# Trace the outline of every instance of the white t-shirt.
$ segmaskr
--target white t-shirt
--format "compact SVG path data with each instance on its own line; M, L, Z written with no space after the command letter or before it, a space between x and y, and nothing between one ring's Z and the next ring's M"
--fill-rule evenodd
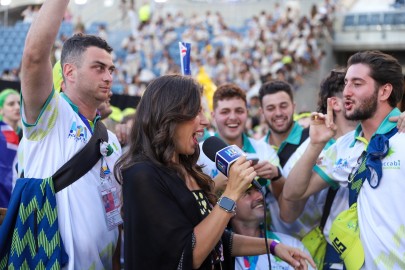
M284 244L292 247L297 248L303 251L309 255L309 253L301 242L297 239L288 235L280 233L274 233L280 240ZM270 255L271 269L284 270L291 270L295 268L291 266L288 263L276 258L272 255ZM257 261L256 267L253 269L258 270L268 270L269 268L268 259L266 254L262 255L259 255ZM245 267L244 257L235 257L235 270L254 270L246 266ZM313 269L312 266L308 264L308 269Z
M403 193L405 189L405 156L403 153L405 138L405 133L396 133L389 141L390 148L388 154L382 161L383 174L378 188L372 188L367 180L362 185L358 198L358 214L361 240L365 253L365 263L362 269L405 269L405 212L403 208L405 203L405 198ZM337 181L342 186L346 187L348 184L348 177L362 152L366 149L367 145L362 141L355 138L359 135L361 130L358 129L338 139L336 143L327 150L321 164L314 168L324 180L330 183ZM390 116L399 115L399 109L394 109L387 117L377 130L376 134L386 134L395 124L387 120Z
M275 231L287 234L297 238L301 239L310 231L314 228L319 225L322 214L327 192L322 191L322 192L312 196L308 199L302 214L300 216L295 222L291 223L283 222L280 217L280 209L277 200L272 196L267 196L266 199L267 207L269 208L271 217L271 229ZM302 155L309 143L309 139L308 139L302 143L291 156L283 167L283 175L286 179L292 168Z
M100 176L101 170L101 159L90 171L71 185L56 193L59 227L65 249L69 257L69 261L65 269L112 269L112 258L118 239L118 228L108 230L105 217L105 211L98 188L101 182ZM23 129L24 138L21 142L18 155L19 171L24 170L25 178L45 178L51 176L87 143L91 137L92 133L74 109L76 107L60 94L53 91L44 106L39 117L34 125L29 125L24 122ZM113 147L114 153L104 159L112 173L115 162L121 153L120 145L115 135L108 130L109 144ZM112 184L120 188L112 174ZM25 118L23 102L21 101L23 121Z
M318 193L309 197L302 214L297 220L297 221L291 224L293 228L297 226L297 228L302 227L301 233L295 237L303 237L307 233L315 226L319 225L320 220L322 216L328 190L327 188ZM343 211L349 208L348 199L348 188L341 188L336 192L335 198L331 207L330 212L323 231L326 238L329 243L329 233L331 225L336 216ZM286 178L287 178L294 165L301 157L305 151L310 141L309 137L299 146L284 166L283 171ZM280 224L286 228L274 228L281 231L288 230L289 224L285 227L285 223ZM319 156L318 161L322 160L326 150L324 149ZM308 217L307 221L302 217Z

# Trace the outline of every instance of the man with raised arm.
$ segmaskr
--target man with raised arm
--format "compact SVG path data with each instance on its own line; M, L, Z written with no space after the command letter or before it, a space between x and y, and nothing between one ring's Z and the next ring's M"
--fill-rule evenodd
M405 138L405 134L396 132L396 124L388 120L401 114L395 105L402 99L403 93L404 79L401 66L397 60L391 56L377 51L357 52L349 58L343 94L346 119L360 121L360 125L353 131L342 136L325 153L322 160L316 164L318 157L325 145L337 133L331 106L329 106L327 114L313 113L311 117L310 136L311 140L303 156L292 169L284 186L283 195L286 200L300 200L329 186L339 184L344 187L349 187L350 209L341 213L331 226L330 240L343 259L346 266L355 269L404 269L403 250L405 243L403 232L405 225L405 214L400 208L404 201L402 192L405 188L405 168L399 164L405 163L405 157L401 154Z
M97 107L108 99L111 89L114 66L111 54L112 48L100 37L78 34L68 39L62 48L61 63L65 87L64 92L60 94L53 89L52 66L50 59L51 51L68 4L70 0L46 0L40 10L27 35L22 61L22 79L21 83L22 93L22 113L24 137L19 155L19 170L24 172L25 178L42 178L49 177L86 145L92 135L94 126L100 117L96 113ZM122 221L111 216L102 203L102 196L107 195L113 198L118 198L119 186L112 174L113 166L121 151L118 140L113 133L108 132L109 153L98 161L89 172L69 186L56 193L59 227L64 247L69 257L68 263L63 269L112 269L112 258L117 246L118 234L118 226ZM119 200L114 200L114 207L120 208Z

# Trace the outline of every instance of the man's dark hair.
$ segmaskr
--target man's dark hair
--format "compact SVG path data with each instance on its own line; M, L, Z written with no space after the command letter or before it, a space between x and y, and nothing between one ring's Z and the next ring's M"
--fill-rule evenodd
M396 107L397 103L401 101L404 91L404 77L402 72L402 68L398 60L390 55L383 53L379 51L365 51L363 52L359 52L351 56L348 61L347 66L349 67L355 64L364 64L370 66L370 72L369 76L374 79L378 87L388 83L392 85L393 90L388 100L390 107Z
M329 75L329 76L325 78L322 82L320 86L320 89L318 97L318 106L317 111L326 114L327 112L327 99L331 97L337 96L341 96L344 89L345 83L344 79L345 77L345 71L341 70L332 70Z
M61 58L61 62L62 68L65 63L72 63L80 67L81 62L80 59L83 53L90 47L97 47L103 49L109 53L111 53L113 50L108 44L105 40L100 37L93 35L88 35L80 33L74 35L70 38L65 41L62 50Z
M270 81L263 84L262 85L259 90L259 95L260 103L262 106L263 97L266 95L270 94L274 94L281 91L286 92L289 96L291 100L292 104L294 102L293 93L291 85L284 81L276 80L274 81Z

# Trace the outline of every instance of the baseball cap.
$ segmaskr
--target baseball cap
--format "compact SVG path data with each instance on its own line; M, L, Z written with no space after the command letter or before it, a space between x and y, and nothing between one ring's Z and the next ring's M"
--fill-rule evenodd
M360 238L360 230L358 222L357 207L357 203L354 203L349 209L344 211L339 214L333 222L330 231L329 237L335 250L339 253L345 265L348 270L357 270L361 268L364 262L364 250Z

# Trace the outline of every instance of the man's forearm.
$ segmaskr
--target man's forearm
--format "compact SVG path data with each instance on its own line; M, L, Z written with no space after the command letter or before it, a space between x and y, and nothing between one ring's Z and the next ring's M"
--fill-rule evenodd
M26 49L35 50L36 53L39 54L38 58L44 56L50 55L53 46L56 38L68 4L70 0L54 0L50 1L45 1L32 24L28 33L25 46Z
M320 144L315 145L310 143L301 158L297 162L289 174L283 189L283 195L286 200L290 200L292 201L305 199L305 194L309 186L311 177L313 172L312 169L324 147L324 145Z

